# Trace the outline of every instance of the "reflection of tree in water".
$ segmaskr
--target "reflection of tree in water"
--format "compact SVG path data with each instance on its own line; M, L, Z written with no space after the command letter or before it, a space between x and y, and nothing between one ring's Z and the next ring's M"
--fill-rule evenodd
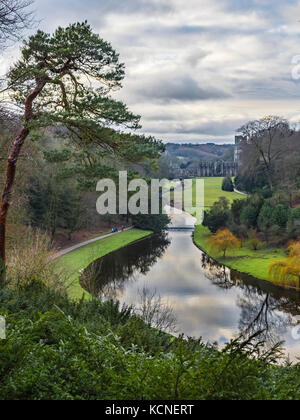
M223 289L229 289L235 286L236 284L232 282L230 274L231 270L224 266L217 263L205 254L203 252L202 257L202 266L205 276L211 280L213 284Z
M236 303L241 309L241 315L239 323L240 332L246 339L258 332L262 332L257 340L264 340L267 349L282 341L283 336L287 333L288 329L295 325L293 317L300 315L300 295L290 291L281 289L273 285L266 282L260 281L250 276L242 274L215 263L212 259L203 254L202 261L203 268L207 277L217 286L224 289L229 289L233 287L238 287L241 292Z
M135 276L139 274L146 274L157 261L162 257L170 243L167 236L158 236L154 235L147 239L137 242L105 256L95 261L85 270L80 279L81 286L91 294L97 297L108 297L113 298L117 296L119 292L123 290L124 285L127 281L134 280Z
M247 338L256 333L261 332L261 334L258 338L258 340L264 340L266 348L270 348L280 342L287 331L292 322L292 318L290 315L280 312L283 302L277 300L270 294L265 294L250 286L243 289L243 294L238 299L238 305L241 309L241 316L239 326L241 332L245 338Z

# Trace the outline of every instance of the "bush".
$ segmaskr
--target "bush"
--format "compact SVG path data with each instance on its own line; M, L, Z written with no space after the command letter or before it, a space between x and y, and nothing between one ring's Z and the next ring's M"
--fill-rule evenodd
M211 232L216 233L220 229L226 227L227 224L230 218L230 211L229 202L225 197L221 197L213 206L209 212L205 212L204 215L203 225L209 228Z
M240 224L240 218L243 208L246 206L247 202L246 200L239 200L235 199L232 204L231 207L231 211L234 221L236 224Z
M128 312L118 315L121 307L111 303L103 303L97 300L72 302L63 293L52 291L41 285L35 285L17 293L12 290L0 290L0 302L1 312L7 315L7 339L0 342L0 400L7 400L159 400L199 400L212 399L217 400L300 399L300 365L274 366L278 356L278 348L265 350L258 334L246 339L241 338L232 341L220 352L214 346L204 345L200 340L177 338L156 331Z
M225 191L232 192L234 191L234 187L231 177L227 177L223 179L222 186L222 190Z
M276 225L282 228L284 228L287 226L287 222L289 217L289 210L281 204L279 204L272 210L271 221L272 225Z
M168 225L170 222L170 218L165 214L157 214L159 215L151 214L147 215L139 214L132 217L132 221L135 228L146 230L150 230L157 234L159 234L165 230L166 230Z
M258 212L257 208L252 205L253 204L249 204L242 210L241 217L241 223L246 225L249 227L256 227L257 223L257 220Z
M258 218L257 225L258 223L258 228L263 232L265 231L272 226L271 217L272 217L273 209L268 202L265 202L260 211Z
M299 207L290 211L287 225L288 234L290 238L297 239L299 236L300 238L300 207Z
M251 247L249 248L255 251L259 250L263 248L263 243L260 239L256 237L252 237L248 242L248 246Z
M56 290L65 290L67 283L65 280L62 272L59 273L55 271L49 262L55 251L51 248L52 244L48 235L41 231L28 228L19 242L14 245L10 251L7 266L7 274L6 278L9 287L20 290L35 282L40 282Z

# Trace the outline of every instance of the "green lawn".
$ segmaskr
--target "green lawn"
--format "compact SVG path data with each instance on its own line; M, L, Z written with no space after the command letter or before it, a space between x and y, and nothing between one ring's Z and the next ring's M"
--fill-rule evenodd
M195 230L194 237L195 243L204 251L218 262L227 266L228 267L244 273L249 274L259 279L265 280L269 281L268 273L270 262L273 260L280 259L286 256L284 249L279 248L265 249L254 251L246 246L234 251L228 251L228 255L225 259L221 255L211 251L208 242L209 238L211 234L208 228L198 225Z
M68 292L70 297L76 299L80 298L87 292L84 292L79 283L80 270L84 269L95 260L140 239L150 235L153 232L134 229L108 237L87 245L61 257L54 262L55 266L58 271L62 271L65 276L67 276L70 281L70 285Z
M236 199L245 199L247 196L233 192L227 192L222 190L222 184L224 177L209 177L207 178L197 178L204 180L204 208L208 209L221 197L225 197L232 203ZM191 214L196 216L196 190L193 186L193 207L185 206L185 210ZM175 199L175 205L176 207L176 202L179 198L179 193L175 191L174 201ZM187 192L190 190L186 190Z
M222 177L215 177L211 178L202 178L204 179L205 203L205 207L211 207L221 196L227 198L231 203L236 199L243 199L247 196L232 192L230 192L222 191L222 183L224 178Z

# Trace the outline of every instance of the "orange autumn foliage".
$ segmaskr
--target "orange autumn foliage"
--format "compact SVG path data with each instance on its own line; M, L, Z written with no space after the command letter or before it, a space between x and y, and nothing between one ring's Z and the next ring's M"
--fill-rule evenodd
M241 247L241 241L228 229L221 229L214 235L210 237L209 242L210 247L213 251L218 252L222 252L224 259L226 256L226 252L229 250L237 249Z
M276 260L271 263L269 269L269 276L272 281L285 285L293 285L298 289L300 285L300 242L295 242L289 246L289 256L286 258L280 260Z

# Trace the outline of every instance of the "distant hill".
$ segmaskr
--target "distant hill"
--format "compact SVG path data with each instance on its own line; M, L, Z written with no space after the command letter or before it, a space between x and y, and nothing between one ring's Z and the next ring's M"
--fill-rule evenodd
M202 144L183 144L167 143L166 146L166 151L169 156L184 161L206 160L207 161L218 160L233 161L234 153L234 144L225 144L221 145L212 143Z

